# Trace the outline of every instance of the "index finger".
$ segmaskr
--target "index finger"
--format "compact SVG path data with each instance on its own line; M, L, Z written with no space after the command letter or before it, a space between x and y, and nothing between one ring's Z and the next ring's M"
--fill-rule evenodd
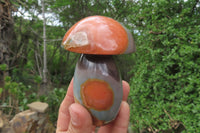
M67 93L65 97L60 106L59 111L57 123L57 131L55 132L61 132L66 131L68 130L68 126L70 121L70 116L69 111L68 109L71 104L74 103L73 88L73 79L72 79L68 87Z

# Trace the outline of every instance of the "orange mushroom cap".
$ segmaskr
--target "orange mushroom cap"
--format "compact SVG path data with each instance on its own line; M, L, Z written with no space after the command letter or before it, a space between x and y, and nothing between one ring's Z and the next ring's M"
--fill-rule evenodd
M66 50L67 50L78 53L89 54L113 55L127 53L131 53L135 51L135 47L133 39L131 33L118 22L111 18L102 16L91 16L83 19L78 22L69 29L65 35L63 39L62 44Z

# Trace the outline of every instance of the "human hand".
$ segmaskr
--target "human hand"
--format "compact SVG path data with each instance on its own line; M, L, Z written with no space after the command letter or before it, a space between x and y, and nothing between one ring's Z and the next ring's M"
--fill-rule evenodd
M81 105L77 103L75 103L73 93L73 78L68 88L67 94L66 95L60 106L57 123L57 128L56 133L94 133L96 128L92 123L92 118L89 112ZM125 101L127 100L130 89L129 85L126 81L122 81L123 89L123 100L121 104L119 112L115 120L106 125L99 128L98 133L127 133L128 128L130 111L128 103Z

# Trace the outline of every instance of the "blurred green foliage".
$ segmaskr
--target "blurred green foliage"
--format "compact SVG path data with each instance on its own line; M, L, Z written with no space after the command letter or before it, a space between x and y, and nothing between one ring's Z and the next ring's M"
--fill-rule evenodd
M187 132L196 132L200 131L200 63L200 10L199 3L194 1L173 1L175 0L163 1L153 0L147 1L143 0L137 2L133 9L134 13L130 18L138 31L137 42L137 52L134 56L136 62L133 70L131 71L134 75L131 79L131 89L130 99L132 100L131 109L132 107L131 120L134 124L134 128L151 127L155 130L157 129L162 130L167 130L170 125L170 119L168 113L172 119L181 121L185 126Z
M8 113L10 111L13 113L20 111L24 111L22 110L27 109L27 104L36 100L36 95L34 91L33 93L33 90L31 86L26 86L21 82L17 83L19 82L12 81L11 77L7 76L6 76L4 80L5 81L5 85L3 87L4 91L6 91L8 92L8 96L7 96L4 94L1 96L6 98L0 102L1 105L11 107L10 109L8 108L3 108L2 111L4 111ZM12 111L14 107L15 111L12 112ZM5 95L6 96L2 96L4 95ZM35 96L33 95L35 94Z
M7 65L5 64L1 64L0 67L1 72L2 71L6 71L7 67Z
M5 86L4 84L3 88L0 88L0 96L4 97L2 96L5 95L1 93L4 91L8 91L9 94L8 95L5 99L0 101L1 109L4 113L12 115L15 115L17 112L26 110L27 108L28 110L27 104L37 101L45 102L48 103L49 107L48 111L50 118L50 119L52 122L56 122L57 120L58 111L60 104L62 101L65 95L67 90L62 88L55 88L50 91L49 91L47 95L42 95L38 96L37 91L36 87L34 88L30 85L25 85L21 82L17 83L19 82L12 81L11 77L7 76L4 81L5 81Z

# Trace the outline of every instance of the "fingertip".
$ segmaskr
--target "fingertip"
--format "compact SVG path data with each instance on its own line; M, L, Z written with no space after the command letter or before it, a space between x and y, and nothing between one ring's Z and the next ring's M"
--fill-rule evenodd
M128 126L129 124L130 110L129 104L125 101L122 101L120 108L119 114L118 115L114 123L115 128L116 132L117 133L118 133L118 130L120 133L124 133L127 132Z
M115 122L116 126L120 126L124 125L124 127L128 126L130 113L130 109L129 105L126 101L122 101L120 108L120 110ZM122 123L124 124L119 124Z
M77 103L73 103L69 108L70 115L73 116L73 119L78 122L81 122L76 124L81 126L80 123L88 124L88 125L92 124L92 119L90 113L86 110L88 109L86 109L81 105Z
M107 125L104 126L100 128L98 133L112 133L110 132L115 133L127 133L129 123L130 109L129 105L126 101L122 101L119 112L115 120Z
M73 77L72 80L71 80L67 90L67 92L66 96L74 97L73 96Z
M70 116L71 118L69 128L70 131L78 133L80 132L84 132L88 131L88 132L90 131L91 132L93 128L92 121L92 119L88 111L81 105L77 103L72 104L69 108Z
M130 88L130 86L128 82L124 80L122 82L123 88L125 88L129 94Z
M76 104L72 104L69 108L69 112L71 117L71 121L72 125L76 127L80 127L81 125L81 121L79 120L81 114L82 115L79 111L76 111L78 107L76 107Z
M129 83L123 80L122 82L123 90L123 100L126 101L128 97L130 91L130 87Z
M129 104L125 101L122 101L121 105L120 110L123 110L123 114L128 114L129 116L130 112L130 108Z

